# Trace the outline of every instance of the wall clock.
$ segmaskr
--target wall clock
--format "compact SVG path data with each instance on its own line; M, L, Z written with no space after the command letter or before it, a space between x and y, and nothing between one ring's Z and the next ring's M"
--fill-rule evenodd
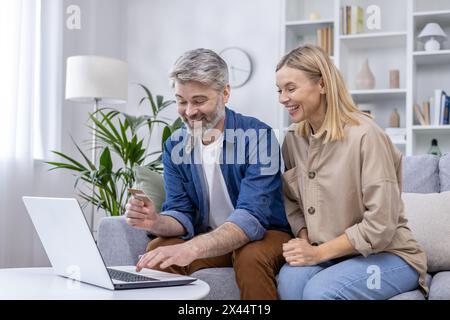
M253 70L253 63L251 58L247 52L242 49L238 47L229 47L222 50L219 54L224 59L228 66L229 76L229 83L232 88L237 88L241 87L246 84L249 80L252 74Z

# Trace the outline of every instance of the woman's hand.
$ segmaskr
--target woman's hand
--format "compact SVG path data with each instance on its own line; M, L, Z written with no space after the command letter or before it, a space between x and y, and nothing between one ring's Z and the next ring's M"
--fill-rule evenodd
M310 245L308 241L304 239L296 238L291 240L288 242L283 244L283 255L290 266L297 266L316 265L323 261L320 254L320 250L318 246L314 246Z

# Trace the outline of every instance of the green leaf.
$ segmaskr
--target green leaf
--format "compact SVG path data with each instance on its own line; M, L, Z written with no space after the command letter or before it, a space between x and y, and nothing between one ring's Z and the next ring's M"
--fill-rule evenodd
M162 148L164 148L164 145L167 139L171 136L172 132L169 126L165 126L167 127L164 127L162 135Z
M155 123L157 123L162 124L166 126L170 126L170 124L164 121L160 120L152 120L153 125Z
M102 129L106 134L106 132L110 133L111 136L118 140L119 144L120 143L122 142L120 134L119 134L111 120L102 113L101 114L103 117L102 121L96 122L98 127ZM107 123L107 127L103 125L103 121L105 121ZM108 129L109 127L109 131Z
M104 168L106 171L111 172L113 167L113 165L110 152L108 147L106 147L103 151L100 157L100 166Z
M174 132L183 126L183 121L181 117L178 117L173 123L171 126L172 133Z
M84 153L81 149L75 142L72 137L72 140L76 147L79 152L85 160L91 170L96 170L96 168L95 166Z
M50 168L49 171L52 171L58 169L66 169L74 171L84 171L80 168L69 164L64 163L54 162L46 162L46 163L54 166L54 168Z
M174 100L166 100L168 101L164 101L159 107L159 112L160 112L169 106L177 102Z
M147 100L147 97L143 97L143 99L142 97L138 104L139 106L143 104L142 103L146 100Z
M71 163L76 167L82 169L86 169L82 164L70 157L60 152L54 151L51 152L67 160ZM46 162L50 164L52 163L48 162Z
M155 116L157 115L158 111L157 106L154 101L153 97L150 91L147 87L142 84L138 84L146 93L148 101L149 100L154 117Z
M164 97L160 95L157 95L156 97L156 101L158 109L158 113L160 111L164 101Z

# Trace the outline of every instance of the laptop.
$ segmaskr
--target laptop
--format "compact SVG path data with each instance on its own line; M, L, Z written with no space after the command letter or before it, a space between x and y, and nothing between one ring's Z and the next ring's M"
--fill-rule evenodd
M135 271L135 266L106 267L104 261L92 235L87 222L78 201L72 198L58 198L28 197L24 196L23 200L29 214L54 270L57 275L87 283L112 290L116 290L186 285L198 279L150 269L144 269L139 273Z

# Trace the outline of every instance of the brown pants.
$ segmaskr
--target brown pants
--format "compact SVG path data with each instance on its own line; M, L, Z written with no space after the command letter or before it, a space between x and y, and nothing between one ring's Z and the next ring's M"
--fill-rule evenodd
M189 275L201 269L208 268L229 267L233 267L235 271L237 284L240 290L240 296L242 300L273 300L278 298L275 275L276 276L285 261L282 255L282 244L290 240L291 236L285 232L268 230L264 238L260 240L251 242L232 252L232 253L221 256L195 260L190 265L183 267L172 265L163 271L185 275ZM146 251L150 251L158 247L177 244L184 242L184 240L177 238L165 238L159 237L149 242Z

